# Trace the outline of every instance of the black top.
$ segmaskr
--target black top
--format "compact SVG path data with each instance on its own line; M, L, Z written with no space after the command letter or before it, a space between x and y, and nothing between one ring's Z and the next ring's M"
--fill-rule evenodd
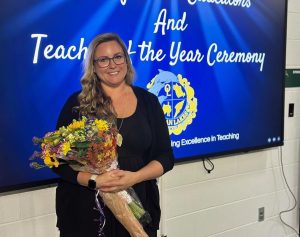
M161 107L156 97L152 94L143 89L134 86L133 89L138 101L136 110L132 116L123 119L118 119L118 127L123 137L123 143L121 147L118 147L118 161L121 169L132 171L137 171L152 160L156 160L161 163L165 172L169 171L173 167L174 161L173 153L170 144L170 140L166 123ZM57 188L56 197L57 227L64 233L82 233L83 236L97 236L98 226L98 222L93 219L99 218L99 213L94 210L95 202L94 192L85 187L81 186L77 183L77 176L78 172L73 170L68 165L63 165L53 169L61 178ZM145 229L150 229L154 230L158 229L160 218L159 194L155 179L137 184L133 187L141 201L144 207L150 214L152 218L152 222ZM67 101L62 110L58 120L57 127L65 126L71 123L73 119L79 119L79 114L72 109L78 105L78 96L79 92L72 95ZM106 207L105 214L107 220L104 231L107 236L125 237L130 236L114 217Z

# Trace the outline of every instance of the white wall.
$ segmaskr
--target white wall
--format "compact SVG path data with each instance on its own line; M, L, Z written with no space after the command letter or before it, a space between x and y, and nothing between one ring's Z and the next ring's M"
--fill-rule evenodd
M300 1L298 0L288 0L288 17L287 38L287 46L286 51L287 49L286 58L286 67L289 68L299 68L300 60L299 61L300 49Z
M46 188L40 190L6 195L0 197L0 237L54 237L59 236L58 232L55 227L56 223L56 216L54 212L55 208L55 188Z
M280 153L278 148L274 148L244 155L237 155L213 160L216 169L210 174L206 174L201 162L196 162L176 165L173 171L165 176L160 182L162 186L163 219L161 232L169 237L180 237L184 236L197 237L207 236L214 237L297 237L292 231L281 224L278 217L279 211L291 207L292 199L286 188L282 178L279 160ZM36 191L20 192L0 196L0 237L58 237L58 233L55 227L56 218L54 209L55 197L55 188L47 188ZM295 118L287 118L287 111L285 111L285 144L282 149L284 168L289 183L297 197L299 192L300 126L300 88L286 89L285 104L295 103ZM300 0L289 0L288 28L287 37L287 59L286 64L287 68L300 68ZM298 208L291 213L284 215L284 219L298 230ZM265 208L265 218L264 222L258 222L258 210L261 206Z

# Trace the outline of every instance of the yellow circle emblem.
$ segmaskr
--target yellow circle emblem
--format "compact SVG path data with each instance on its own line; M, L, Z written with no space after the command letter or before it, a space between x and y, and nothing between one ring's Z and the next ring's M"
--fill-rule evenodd
M161 105L166 118L169 130L169 134L179 135L186 130L187 126L191 124L193 120L196 116L197 108L197 100L194 94L194 89L190 86L190 82L180 74L176 75L171 72L167 71L159 70L159 74L156 75L147 85L148 91L156 95L158 98Z

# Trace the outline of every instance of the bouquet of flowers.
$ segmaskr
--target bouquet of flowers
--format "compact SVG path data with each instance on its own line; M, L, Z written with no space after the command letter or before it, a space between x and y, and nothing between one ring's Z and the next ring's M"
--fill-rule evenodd
M121 144L121 136L114 124L102 119L99 119L82 117L82 120L75 120L65 128L64 126L53 132L49 132L42 138L33 137L33 141L36 145L40 145L41 151L35 151L30 159L40 158L44 161L44 165L37 162L31 162L31 166L37 169L45 167L57 167L62 164L68 163L74 170L88 172L96 174L100 174L117 168L118 165L117 160L116 146ZM99 235L103 235L102 231L105 223L105 218L100 204L98 200L97 195L100 195L104 203L112 212L115 216L133 237L145 237L149 236L144 231L142 225L151 221L149 213L145 211L143 207L132 188L127 190L115 193L110 193L96 192L96 202L98 209L101 213Z

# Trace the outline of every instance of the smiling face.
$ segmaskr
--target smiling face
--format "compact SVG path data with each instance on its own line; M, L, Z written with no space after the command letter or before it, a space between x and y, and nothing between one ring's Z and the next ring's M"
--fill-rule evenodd
M120 57L124 57L124 53L122 48L117 41L109 41L99 44L96 48L94 58L94 60L99 60L103 62L108 61L109 64L105 67L100 67L101 63L94 62L94 69L103 86L117 87L125 82L125 77L127 73L127 64L125 59L124 63L119 64ZM118 64L114 63L117 62ZM114 60L111 59L114 58Z

